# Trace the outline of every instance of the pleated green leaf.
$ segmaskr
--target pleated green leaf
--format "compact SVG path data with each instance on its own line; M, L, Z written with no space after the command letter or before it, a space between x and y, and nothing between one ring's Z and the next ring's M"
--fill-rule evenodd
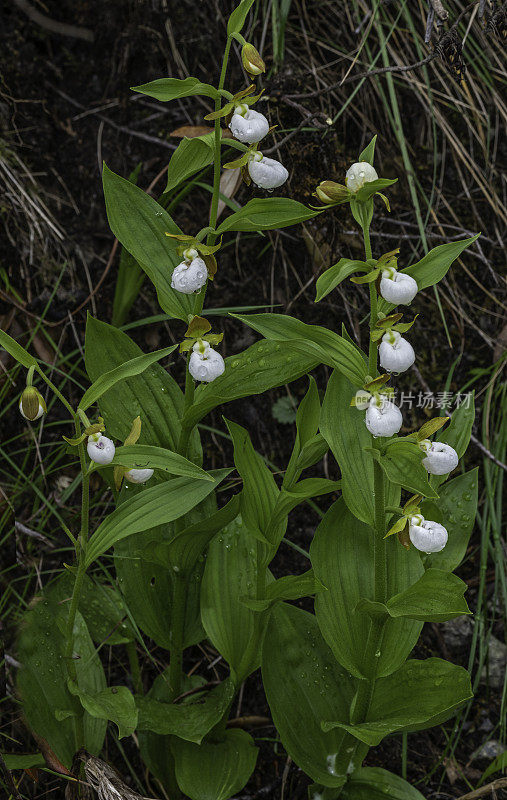
M180 703L163 702L149 697L138 696L136 700L139 716L137 727L140 731L149 731L162 735L174 735L184 740L200 744L203 739L228 711L235 693L235 687L231 680L227 679L217 687L205 692L190 696Z
M321 431L340 467L343 497L352 513L363 522L373 525L374 519L374 494L373 457L364 449L372 447L372 438L365 426L365 412L349 406L350 402L355 393L355 388L336 370L329 380L321 412ZM398 506L401 492L398 485L389 482L386 493L386 505Z
M183 423L190 427L197 423L210 411L220 405L243 397L262 393L270 389L292 382L314 368L319 362L319 356L314 352L304 351L295 347L292 343L283 345L279 342L260 341L239 354L225 358L225 373L208 384L199 386L196 392L194 405L184 414Z
M255 232L262 230L273 230L301 223L319 215L320 211L313 210L298 202L289 198L255 198L247 202L243 207L226 218L217 229L217 235L230 231Z
M36 359L32 356L10 336L4 331L0 330L0 347L6 351L17 361L23 366L27 368L38 365Z
M327 787L338 787L344 784L351 764L358 768L368 749L357 744L346 732L335 729L324 732L321 726L322 721L335 717L347 722L356 687L348 673L336 663L332 653L323 639L314 616L293 606L278 603L271 611L262 649L262 675L266 694L274 722L286 751L300 768L314 780Z
M229 474L231 470L218 470L208 473L215 479L216 483L193 478L180 477L171 479L161 484L150 487L143 487L142 491L116 508L99 526L90 538L87 546L85 559L88 566L94 562L97 558L118 542L136 533L146 531L156 526L166 524L184 515L198 504Z
M183 138L171 158L169 162L165 192L168 192L175 188L187 178L197 172L209 165L213 161L214 145L214 134L212 133L200 137L188 138Z
M477 512L478 492L478 467L468 472L458 476L442 485L439 489L440 496L438 501L424 502L421 507L422 513L429 519L434 519L445 526L449 535L447 545L441 552L428 555L425 559L425 566L451 572L457 568L464 558L473 529Z
M180 98L191 96L207 96L215 100L219 95L215 87L203 83L194 77L188 77L184 79L168 78L161 78L139 86L132 87L133 91L152 97L157 100L165 102Z
M91 717L113 722L117 725L119 738L130 736L136 728L138 713L132 693L125 686L109 687L93 694L83 691L70 679L68 685L71 694L78 697L83 707Z
M420 792L401 777L379 767L365 767L355 771L351 776L343 791L343 800L390 800L425 800Z
M165 448L146 445L135 444L116 448L115 455L111 464L138 469L152 468L177 476L190 477L198 480L213 481L211 475L178 453Z
M366 665L364 657L371 622L368 616L355 610L358 603L363 597L374 601L374 577L369 565L373 564L373 530L353 517L341 498L329 510L318 527L310 548L310 555L315 575L328 590L317 593L315 601L316 616L324 638L339 662L356 677L365 676ZM378 675L387 675L399 668L417 642L422 626L421 622L409 619L388 619L386 625L378 659ZM408 552L399 543L396 537L391 537L385 541L388 565L388 595L392 596L407 589L422 576L423 568L418 552L412 547Z
M184 793L192 800L228 800L245 786L255 767L258 751L251 736L243 730L234 729L226 731L222 740L205 742L199 745L176 738L172 740L171 746L174 757L178 784Z
M405 663L399 670L388 677L380 679L376 682L373 696L366 722L354 725L331 721L323 722L323 729L327 731L337 728L346 730L361 741L371 746L377 746L385 736L395 732L407 732L419 730L440 724L448 719L473 695L468 670L437 658L431 658L424 661L412 660Z
M171 288L172 272L181 260L176 251L175 243L165 233L177 234L181 232L169 215L161 205L137 186L115 174L104 164L103 173L103 184L107 215L110 227L115 236L143 269L156 288L158 300L163 310L168 314L185 322L193 307L192 296L184 295Z

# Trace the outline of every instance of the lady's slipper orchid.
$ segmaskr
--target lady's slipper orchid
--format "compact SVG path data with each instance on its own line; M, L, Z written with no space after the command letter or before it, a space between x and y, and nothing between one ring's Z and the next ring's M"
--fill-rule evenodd
M27 386L20 397L19 406L19 411L24 418L32 422L37 420L45 414L47 410L45 400L35 387L31 386Z
M423 466L430 474L439 475L446 475L457 467L459 460L457 452L450 446L444 443L438 442L432 442L428 440L423 440L420 444L421 448L425 451L426 455L422 462Z
M383 335L379 350L380 366L389 372L394 372L398 373L406 371L415 362L415 353L412 345L397 332L392 330Z
M154 470L149 468L142 469L138 469L132 468L125 473L124 477L126 481L137 484L143 484L147 482L154 474Z
M192 377L196 380L204 382L211 382L225 372L225 363L223 358L218 352L211 348L207 341L202 340L193 344L192 353L189 360L189 371Z
M355 193L365 185L378 179L378 175L374 167L367 162L356 162L346 171L345 182L347 189Z
M409 538L415 548L427 554L439 552L445 547L448 539L448 532L444 526L434 521L427 521L419 514L410 518L409 523Z
M248 164L248 170L250 177L255 184L261 188L269 190L280 187L288 178L289 174L287 170L280 162L270 158L264 157L262 153L256 152Z
M92 461L100 465L107 465L113 460L115 453L115 446L111 439L99 433L89 435L87 443L87 451L89 456Z
M367 408L365 422L367 428L374 437L389 437L394 435L399 432L402 424L402 415L400 409L392 402L382 397L372 397Z
M382 275L380 283L380 295L387 301L394 304L407 304L411 302L417 294L418 288L417 282L410 276L404 273L398 272L392 267L382 271Z
M269 131L269 123L265 116L261 113L249 108L246 104L237 106L229 124L229 127L234 137L242 142L251 144L259 142L266 136Z
M186 294L194 293L202 288L208 278L208 273L206 265L203 259L199 257L197 252L193 247L183 253L185 260L178 265L173 272L171 282L171 287L177 291Z

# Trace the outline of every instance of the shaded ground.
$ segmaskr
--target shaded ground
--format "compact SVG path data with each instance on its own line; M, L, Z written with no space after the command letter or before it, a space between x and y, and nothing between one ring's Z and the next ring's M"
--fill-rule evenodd
M113 240L105 219L100 178L101 160L125 177L142 161L139 185L158 196L164 185L163 171L178 140L169 134L180 126L200 124L210 108L204 101L185 100L165 106L133 94L128 87L167 75L197 75L205 81L216 81L230 2L100 2L46 3L44 14L91 29L94 42L53 34L31 22L15 5L4 11L4 68L0 90L0 154L8 168L6 202L0 213L4 228L0 269L0 313L3 327L16 336L31 330L38 355L51 364L57 354L69 355L78 381L85 380L79 358L87 312L110 321L118 258L110 259ZM401 78L397 90L410 157L417 174L422 217L429 245L483 230L479 255L467 257L442 286L439 294L453 347L447 347L434 293L426 290L418 300L418 370L398 379L400 390L459 391L475 376L481 414L487 383L500 377L494 368L505 340L501 308L505 207L487 188L498 183L502 144L495 108L496 44L491 46L491 76L471 72L468 109L461 88L440 61L432 65L429 79L436 92L449 93L431 115L421 99L423 89ZM422 253L417 218L390 117L393 108L385 98L386 84L368 80L332 127L326 121L339 114L355 85L315 94L339 81L355 54L363 71L368 63L365 50L356 51L368 21L357 35L354 3L338 14L335 3L293 3L285 35L285 62L265 80L269 112L279 142L301 124L300 132L281 146L280 156L292 176L284 192L308 204L316 183L323 178L342 180L347 165L378 130L380 174L401 177L391 193L393 217L381 212L372 242L377 254L401 246L403 259ZM348 285L315 307L314 282L321 266L360 253L360 241L351 216L342 212L321 217L306 228L269 234L264 240L243 236L239 247L228 247L221 253L219 274L207 299L210 306L275 304L293 316L339 329L343 321L356 337L368 307L366 292ZM474 708L453 757L447 753L446 771L439 765L452 724L409 737L407 775L413 783L432 773L421 788L426 797L459 797L488 762L469 760L499 720L500 691L481 683ZM287 388L231 404L226 415L249 428L256 448L283 469L289 455L293 425L274 418L271 407L279 397L301 397L307 382L299 381ZM271 725L255 730L262 751L258 767L243 796L279 798L286 759ZM40 588L40 574L58 568L61 562L39 543L22 541L16 580L23 582L26 601ZM416 652L417 656L441 655L467 667L470 638L449 645L438 626L426 625ZM183 230L194 232L205 224L210 198L206 189L199 189L179 204L173 215ZM142 348L155 348L180 337L179 327L159 322L129 332ZM270 716L258 678L254 675L246 684L237 715ZM478 530L459 575L469 582L469 605L476 608L480 536ZM396 738L371 751L368 762L402 772L401 740ZM258 44L263 40L265 61L280 45L279 32L261 12L249 37ZM318 517L306 508L291 516L292 540L307 549ZM239 351L254 340L249 330L224 318L224 355ZM154 291L146 281L130 315L131 322L159 313ZM213 467L232 462L229 443L211 434L205 447ZM418 60L405 50L412 37L405 25L397 24L390 43L404 64ZM274 566L280 574L305 568L304 558L288 549L281 551ZM41 797L59 785L54 778L41 776L38 786L25 777L22 787L26 797ZM304 797L306 781L292 764L286 775L285 797ZM7 719L3 732L30 749L32 745L17 722ZM21 522L30 519L30 495L16 492L16 513ZM2 417L6 432L22 431L14 404ZM7 617L6 648L9 653L17 611L13 596ZM111 742L107 754L129 782L128 768ZM483 111L490 115L483 150L469 131L485 125ZM237 58L231 58L230 87L244 85ZM496 598L494 564L490 561L485 599ZM473 444L467 457L467 468L482 462L482 454ZM58 496L58 464L44 485ZM134 772L140 773L136 749L128 744L126 753ZM46 427L44 441L59 440L60 429ZM425 413L414 409L405 416L409 427ZM243 204L255 191L243 187L235 198ZM221 411L205 422L222 431ZM47 520L47 536L61 546L62 541ZM6 567L14 548L14 536L3 552ZM473 61L476 42L483 43L478 33L468 48ZM325 387L326 369L317 370L320 388ZM460 152L460 146L474 155L472 165ZM496 621L492 632L501 639L501 621ZM370 41L375 54L379 45L372 30ZM39 466L35 452L30 462L35 474ZM11 440L18 459L20 440ZM333 478L335 465L324 464ZM203 654L190 652L189 663ZM422 21L414 17L420 37ZM482 440L479 418L475 433Z

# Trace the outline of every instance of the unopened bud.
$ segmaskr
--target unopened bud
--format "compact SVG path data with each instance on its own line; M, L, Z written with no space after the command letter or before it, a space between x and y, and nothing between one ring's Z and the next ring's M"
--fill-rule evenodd
M35 387L31 386L27 386L21 396L19 403L19 409L22 416L30 421L35 421L45 414L47 410L45 400Z
M245 43L242 49L241 54L242 62L245 69L249 74L255 76L265 72L265 64L257 50L251 43Z
M337 183L329 180L325 180L320 183L316 189L315 194L322 203L329 204L344 202L348 197L350 193L346 186Z

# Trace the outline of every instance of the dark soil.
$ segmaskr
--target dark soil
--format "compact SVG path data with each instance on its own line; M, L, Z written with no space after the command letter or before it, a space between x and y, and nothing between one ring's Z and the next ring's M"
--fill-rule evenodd
M64 233L62 241L50 237L31 254L26 228L9 206L0 213L8 235L3 236L0 266L6 277L0 298L0 314L6 322L13 310L21 331L34 330L40 315L55 326L46 328L63 353L71 353L83 339L87 311L108 322L111 318L118 256L104 277L113 242L105 217L100 174L101 161L125 177L142 161L139 185L158 197L164 189L163 170L178 140L170 132L184 125L201 125L209 103L189 99L165 105L132 93L129 87L168 75L197 75L205 82L216 82L225 35L224 19L234 4L231 0L191 3L172 0L111 0L105 3L96 0L48 1L39 10L53 19L92 29L94 42L49 33L27 18L15 3L3 10L3 72L0 87L0 146L16 152L36 181L37 191ZM304 239L300 229L289 229L263 239L242 237L239 257L235 247L226 247L220 257L220 271L207 298L210 307L272 304L305 321L340 329L342 322L355 337L367 312L367 292L348 287L314 306L314 280L321 266L361 252L356 227L348 212L339 212L309 224ZM501 333L501 320L490 312L495 305L484 294L475 310L461 303L460 284L453 277L445 286L443 296L455 299L453 309L443 302L454 350L448 349L432 291L420 297L417 340L426 345L417 364L427 386L439 392L454 361L460 355L449 389L457 392L474 369L494 363L492 347ZM480 776L484 762L470 762L471 753L487 738L488 720L496 724L500 711L500 694L481 683L467 728L452 758L446 752L446 737L453 723L409 736L407 776L429 798L460 797ZM376 131L350 113L323 136L327 113L318 97L305 102L314 130L299 132L280 152L292 178L284 192L307 204L319 179L341 179L345 168ZM289 458L294 425L277 421L271 410L276 399L290 394L297 402L306 389L306 379L289 387L229 404L226 414L248 428L257 449L283 470ZM401 246L402 258L412 258L418 232L405 178L392 190L393 222L382 212L373 242L378 253ZM261 750L257 768L241 797L279 798L286 758L272 725L253 730ZM283 131L301 124L301 112L283 101L284 91L303 91L308 77L304 64L292 68L292 54L278 73L265 81L270 119ZM415 656L441 656L467 667L470 640L451 648L436 625L425 625ZM174 217L184 231L195 232L206 223L210 195L200 188L178 206ZM182 338L182 323L136 327L130 334L145 350ZM473 211L462 192L458 173L449 167L444 191L465 229L478 230ZM258 674L248 679L237 715L270 716ZM290 517L290 538L307 550L319 516L304 507ZM367 762L401 773L401 739L397 736L370 751ZM27 775L22 780L23 797L63 796L61 779L40 773L36 783ZM256 338L238 322L217 317L225 331L224 356L243 349ZM398 148L391 133L379 138L378 152L383 175L401 173ZM459 576L470 583L469 606L476 607L479 538L475 537ZM128 319L135 320L160 313L154 290L146 281ZM273 566L277 576L308 568L304 558L283 545ZM214 468L232 462L230 444L204 436L205 454ZM477 201L489 237L482 247L487 260L498 266L491 208ZM4 718L3 733L29 752L35 745L20 725L14 716ZM292 763L283 795L292 800L305 797L307 781ZM404 102L408 136L416 140L423 112L407 92ZM495 294L499 282L492 268L467 260L470 270ZM413 144L422 185L430 185L432 170L427 151ZM295 3L287 33L289 53L298 29L299 3ZM112 742L106 754L130 783L132 779ZM238 60L233 56L228 85L239 88L244 85ZM135 773L143 774L136 749L130 741L125 746ZM398 381L401 390L421 390L412 372ZM20 424L15 409L4 419L11 432ZM43 570L59 569L60 563L46 552ZM480 462L481 454L472 447L466 461L468 468ZM255 194L253 188L242 188L236 198L241 204ZM222 430L221 408L205 422ZM203 656L196 647L188 652L188 667ZM315 371L321 391L325 388L326 368ZM427 227L431 246L438 243L439 230ZM40 356L52 348L46 339L39 336ZM324 465L332 478L338 471L331 457ZM6 652L12 647L13 630L6 630ZM65 260L68 265L47 309ZM411 429L419 411L405 419ZM472 317L476 327L467 326L463 316ZM258 23L253 38L259 41L261 29ZM218 665L218 676L225 677L225 667ZM31 594L41 587L32 579ZM89 292L103 279L92 299ZM18 565L18 577L29 567ZM267 241L274 245L260 255Z

